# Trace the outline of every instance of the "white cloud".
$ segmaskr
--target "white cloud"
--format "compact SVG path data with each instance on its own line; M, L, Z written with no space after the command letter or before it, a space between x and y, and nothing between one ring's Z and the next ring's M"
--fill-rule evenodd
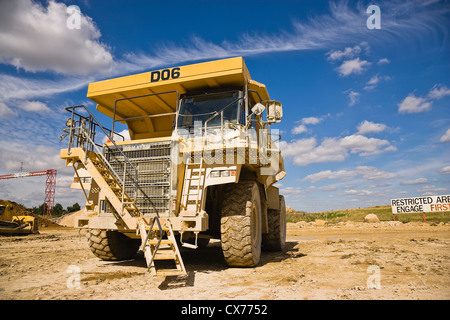
M302 118L301 123L304 124L310 124L314 125L320 123L323 119L324 118L314 117L304 117L306 118Z
M443 85L435 85L430 91L428 94L428 98L433 99L440 99L446 96L450 95L450 89Z
M376 63L379 65L385 64L389 64L390 62L391 61L387 58L381 58L383 59L378 59L380 60Z
M447 167L444 167L438 170L439 173L442 174L450 174L450 166L445 166Z
M336 191L338 188L335 186L320 186L322 187L317 187L317 190L321 191L325 191L327 192L332 191Z
M387 76L379 76L378 74L374 76L367 82L365 88L364 86L364 90L372 90L377 87L377 86L382 80L386 80L386 81L391 79L391 77Z
M377 169L376 167L370 166L358 166L356 170L358 174L362 176L362 178L369 180L370 180L391 179L397 176L397 174L390 172L382 170Z
M352 74L359 74L363 73L366 69L365 68L371 65L371 63L365 60L360 60L360 58L359 57L354 59L345 61L336 69L341 76L348 76Z
M397 151L397 148L396 147L391 145L391 146L388 147L384 149L385 153L387 151Z
M0 169L8 171L16 171L19 169L21 162L24 162L24 167L29 171L35 171L51 169L53 168L58 169L64 166L64 162L60 159L58 150L43 145L32 146L32 144L24 145L16 142L4 141L0 144Z
M283 195L287 197L294 196L296 197L301 196L304 194L304 190L302 188L298 187L286 187L280 189L280 194L282 193Z
M419 97L415 97L414 93L410 93L402 102L397 105L399 106L398 113L417 113L431 110L432 102L431 100L438 100L450 95L450 89L444 85L440 84L436 84L429 92L427 98Z
M390 145L390 143L386 140L370 138L360 135L352 135L342 138L325 138L319 146L315 138L310 138L294 140L290 142L280 141L280 148L285 157L292 157L295 165L304 166L313 163L330 162L343 161L351 154L357 154L361 156L369 156L378 154L389 151L396 151L395 147Z
M300 134L308 131L308 127L307 129L306 125L315 125L321 122L326 116L322 116L324 117L306 117L301 119L300 122L301 124L293 128L291 132L294 134Z
M350 89L343 92L347 94L350 101L348 105L350 106L354 106L359 100L360 93L357 92L352 90L353 89Z
M222 58L240 55L248 56L270 52L326 49L346 45L351 41L381 41L385 45L400 38L422 35L430 36L446 27L448 23L446 15L449 11L445 6L430 7L423 11L423 6L413 1L405 3L389 2L384 4L383 28L376 33L367 33L367 29L362 21L366 19L365 8L350 6L346 1L330 2L329 14L313 17L303 22L293 22L291 30L284 30L270 34L242 34L237 41L226 41L216 43L193 36L185 45L168 44L160 45L153 53L142 53L128 52L119 59L114 59L108 47L100 41L101 34L93 19L82 12L80 30L70 30L66 27L67 7L64 3L57 3L52 0L41 5L30 0L0 1L0 63L8 63L20 68L31 71L53 71L71 75L71 77L54 80L46 80L41 84L29 79L0 75L0 101L5 102L8 98L39 99L55 92L66 92L78 89L99 78L98 73L94 79L76 78L74 74L92 74L98 72L106 72L109 76L126 74L163 66L178 64L183 62ZM404 11L416 13L413 15L404 15ZM364 42L358 45L363 49ZM8 80L13 80L12 86Z
M301 125L297 126L292 129L292 133L295 134L299 134L303 133L307 131L307 129L305 125Z
M293 140L292 142L280 141L280 148L282 152L285 157L293 157L307 152L313 150L317 143L316 139L314 138L305 138L303 139Z
M337 141L341 147L348 150L353 154L359 153L362 156L367 156L379 154L385 151L387 149L381 149L384 147L390 147L390 143L386 140L372 138L368 138L361 135L356 134L354 135L347 136Z
M12 65L19 69L32 72L41 71L51 71L64 74L88 74L109 71L113 63L113 58L107 47L99 41L101 34L91 17L81 14L81 20L80 29L70 30L66 24L68 17L66 4L50 0L47 7L30 0L16 0L14 1L0 1L0 62Z
M17 111L10 108L4 103L0 102L0 118L5 118L12 117L17 115Z
M422 187L424 188L417 189L417 192L419 192L423 194L424 195L433 196L431 195L436 195L439 193L448 192L449 190L448 188L438 187L434 185L428 185L426 186Z
M377 75L373 76L367 83L367 85L372 86L373 86L377 85L380 80L379 76Z
M347 180L359 176L366 180L373 180L390 179L398 176L394 173L393 173L377 169L376 167L370 166L359 166L354 170L343 170L335 171L327 170L305 176L304 180L314 183L322 180L329 179Z
M432 102L428 101L424 98L420 97L416 97L413 93L410 93L402 102L398 104L398 112L401 113L418 113L428 111L431 109Z
M382 132L388 128L385 124L380 123L376 123L365 120L359 124L357 128L358 130L358 134L376 133Z
M371 43L382 43L383 45L409 37L416 39L419 35L431 36L446 29L448 23L446 15L450 10L444 5L430 7L425 10L420 2L410 1L405 3L396 1L383 3L383 28L376 33L368 33L364 22L367 18L366 9L360 4L351 7L346 0L337 2L330 2L330 14L313 17L304 22L293 22L293 30L282 30L272 34L261 34L255 33L242 35L239 40L234 42L226 41L215 43L196 37L191 38L188 45L181 45L169 44L160 47L154 55L129 53L126 57L126 61L119 61L120 67L129 70L135 68L147 68L163 64L168 65L185 61L201 60L242 55L247 56L271 52L325 49L329 50L334 47L347 45L351 41L362 42L358 45L362 48L369 39ZM348 62L341 70L345 73L362 72L369 62L365 61ZM338 51L329 51L328 55L335 53L333 57L339 57L343 58L358 50L353 48L344 49L343 53L336 53ZM410 15L405 15L404 12L414 12Z
M333 50L329 51L326 55L328 55L328 60L333 61L345 59L349 59L359 55L361 51L361 47L357 45L353 47L348 47L343 50L344 51L338 50Z
M357 175L356 171L341 170L337 171L325 170L326 171L321 171L307 176L303 179L302 180L308 181L312 183L327 179L335 179L344 180L355 177Z
M55 94L73 91L88 85L87 84L94 79L87 77L85 78L69 77L60 78L56 80L34 79L22 78L4 74L0 74L0 101L19 99L33 99L45 97L50 97Z
M361 196L368 196L373 194L374 192L372 191L360 189L356 190L357 189L353 189L349 190L345 190L344 192L344 195Z
M429 180L425 178L418 178L416 179L410 180L406 180L400 181L400 184L403 185L412 185L425 184L429 182Z
M19 102L18 107L26 111L37 112L46 112L50 111L50 108L45 104L41 102L37 101L24 101L20 103Z
M444 135L440 138L440 142L450 142L450 128L449 128Z

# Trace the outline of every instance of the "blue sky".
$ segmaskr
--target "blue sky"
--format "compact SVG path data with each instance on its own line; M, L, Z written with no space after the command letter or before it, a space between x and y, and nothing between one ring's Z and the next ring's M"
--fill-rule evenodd
M59 158L59 149L66 146L58 141L67 116L63 108L71 105L86 104L93 112L96 106L85 97L89 82L156 69L243 55L252 78L266 85L272 98L283 102L284 119L276 128L282 133L281 147L288 175L278 184L290 207L309 212L390 204L389 199L414 196L448 194L450 190L450 54L449 46L450 6L448 1L201 1L104 1L100 0L64 1L0 0L0 175L13 172L43 170L53 168L58 170L56 201L65 206L78 202L84 203L81 191L68 189L74 173ZM0 198L14 200L30 207L43 202L45 177L1 180ZM371 15L365 11L372 3L380 7L381 29L369 29L366 22ZM81 12L80 29L67 28L67 7L77 5ZM98 115L103 123L109 127L109 118Z

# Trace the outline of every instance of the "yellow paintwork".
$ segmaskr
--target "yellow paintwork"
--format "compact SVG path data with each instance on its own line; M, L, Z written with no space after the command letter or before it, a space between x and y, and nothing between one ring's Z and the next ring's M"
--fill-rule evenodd
M0 206L5 207L1 215L0 214L0 219L7 222L12 222L16 223L19 227L0 227L0 234L21 234L38 233L38 225L37 220L34 216L21 215L19 216L15 214L13 205L10 201L6 200L0 200Z
M249 88L258 92L262 99L271 100L264 84L252 80L242 57L233 58L182 66L181 67L164 69L155 71L161 73L165 70L167 75L175 68L180 74L176 79L172 78L151 82L152 72L148 72L96 82L89 84L87 97L97 103L97 110L112 118L116 100L126 98L171 91L177 91L179 95L200 90L233 87L242 87L247 84ZM118 101L116 111L116 119L120 119L153 115L158 115L175 112L177 107L177 93L167 93L128 100ZM126 121L132 140L167 136L171 136L174 115L167 115L158 117L144 118Z

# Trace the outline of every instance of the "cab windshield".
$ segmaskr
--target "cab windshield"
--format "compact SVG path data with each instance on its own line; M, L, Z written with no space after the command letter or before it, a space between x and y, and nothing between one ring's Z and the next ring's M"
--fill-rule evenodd
M221 111L223 111L223 122L239 123L239 117L242 101L240 91L229 91L231 92L215 93L186 97L184 97L181 101L178 120L178 128L185 128L189 129L194 127L194 125L204 127L206 121L208 128L222 125L222 118Z

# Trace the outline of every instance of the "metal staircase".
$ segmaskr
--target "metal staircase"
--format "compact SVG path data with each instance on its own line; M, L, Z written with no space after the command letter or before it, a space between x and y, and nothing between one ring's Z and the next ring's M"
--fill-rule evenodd
M142 241L141 246L150 272L154 275L187 275L169 219L160 219L158 213L148 222L136 204L136 197L139 188L137 170L117 145L112 138L114 133L102 127L85 106L77 106L66 108L73 115L67 123L69 129L65 129L62 138L69 136L69 148L61 150L60 157L66 160L66 166L73 166L76 172L81 167L87 170L102 192L111 211L117 219L123 222L125 228L138 231ZM119 177L111 165L103 155L99 145L95 143L95 130L98 126L123 157L123 176ZM173 260L175 268L156 270L155 260ZM135 184L133 199L125 191L125 182L127 178L133 180ZM89 113L88 118L75 112L76 108L84 108L84 113ZM88 199L86 192L82 186L85 195L88 202L86 206L92 209L94 205Z
M139 210L135 205L133 200L126 194L120 184L101 159L99 155L92 151L85 151L82 147L71 148L70 155L68 152L62 153L66 150L62 150L61 157L66 160L66 166L74 166L75 170L79 169L81 167L86 169L102 191L112 212L118 219L123 221L126 228L131 229L136 229L136 218L142 216ZM92 207L92 203L88 203L88 207Z
M140 234L143 239L141 247L144 253L148 268L153 276L162 276L185 275L187 274L174 235L170 222L167 220L163 220L161 226L161 220L157 217L153 219L147 232L147 224L143 221L139 224ZM174 265L164 268L156 268L155 262L158 260L173 260Z

